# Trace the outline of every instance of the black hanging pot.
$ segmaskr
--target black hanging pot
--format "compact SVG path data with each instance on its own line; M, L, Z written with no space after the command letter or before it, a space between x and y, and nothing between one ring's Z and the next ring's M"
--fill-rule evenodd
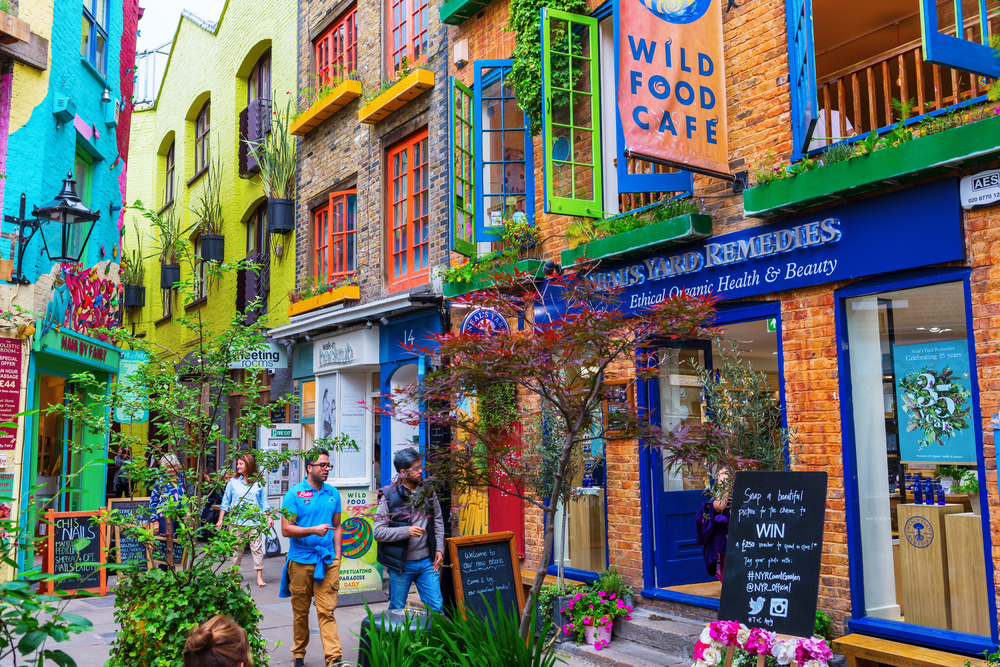
M203 234L200 238L200 244L201 258L205 261L211 261L224 262L224 236L212 234Z
M267 207L267 220L268 232L274 234L285 234L294 230L295 224L294 199L269 199Z
M180 264L161 264L160 289L174 289L175 284L180 282L181 277Z
M135 307L140 308L145 305L145 286L124 285L124 293L123 295L124 307L131 308Z

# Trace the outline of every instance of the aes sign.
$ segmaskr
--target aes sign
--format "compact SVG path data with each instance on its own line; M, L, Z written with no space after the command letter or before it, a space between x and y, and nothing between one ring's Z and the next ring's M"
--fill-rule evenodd
M1000 202L1000 170L988 170L980 173L962 178L960 188L961 206L966 209L970 209L992 205Z

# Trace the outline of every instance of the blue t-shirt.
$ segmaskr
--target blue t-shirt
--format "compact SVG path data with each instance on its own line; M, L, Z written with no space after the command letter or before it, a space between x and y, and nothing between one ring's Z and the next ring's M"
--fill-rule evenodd
M282 508L290 511L294 518L294 524L303 528L325 524L333 525L334 517L338 517L342 510L339 490L328 484L324 484L321 490L314 489L306 480L289 489L283 499ZM300 539L290 538L289 543L288 559L299 564L315 564L318 559L315 549L302 544ZM331 552L334 550L334 530L330 529L322 540ZM320 538L314 537L309 540L315 544Z

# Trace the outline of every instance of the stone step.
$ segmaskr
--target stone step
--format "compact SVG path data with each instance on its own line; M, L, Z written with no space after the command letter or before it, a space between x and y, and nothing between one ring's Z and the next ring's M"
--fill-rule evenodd
M617 619L615 627L615 637L653 648L661 653L691 661L695 645L701 632L706 627L704 623L658 610L639 607L632 612L632 620Z
M565 653L581 661L601 667L691 667L694 661L692 657L685 658L667 653L647 645L620 638L614 638L607 648L597 651L591 646L584 644L565 643L557 646L557 652Z

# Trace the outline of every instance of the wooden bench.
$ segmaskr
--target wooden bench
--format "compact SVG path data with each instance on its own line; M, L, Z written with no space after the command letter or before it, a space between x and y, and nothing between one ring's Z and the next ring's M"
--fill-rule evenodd
M524 589L525 599L527 598L528 592L534 583L535 577L535 573L530 573L522 572L521 576ZM558 585L558 577L554 575L546 575L543 585ZM567 587L586 586L586 583L563 578L564 583Z
M911 645L864 635L851 634L832 641L832 650L845 655L848 667L878 667L878 663L900 667L965 667L970 664L974 667L982 667L985 663L981 660L969 658L965 656Z

